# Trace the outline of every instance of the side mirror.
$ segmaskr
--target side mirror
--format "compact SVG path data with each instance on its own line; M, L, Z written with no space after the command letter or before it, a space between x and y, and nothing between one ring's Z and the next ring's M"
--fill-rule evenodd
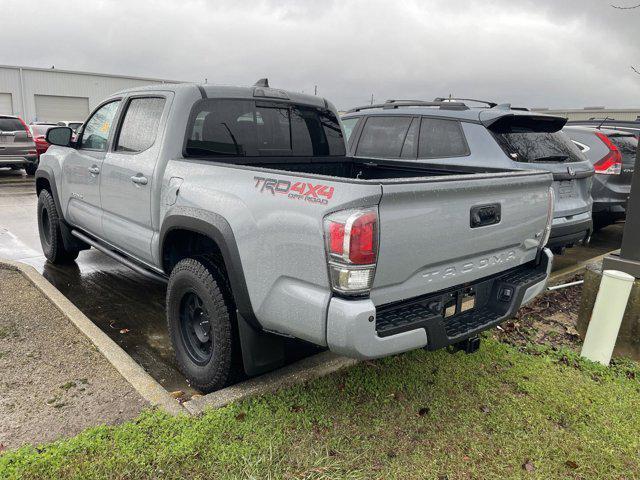
M46 140L49 144L53 145L62 146L70 146L72 139L73 132L71 128L67 127L52 127L47 131L46 136Z

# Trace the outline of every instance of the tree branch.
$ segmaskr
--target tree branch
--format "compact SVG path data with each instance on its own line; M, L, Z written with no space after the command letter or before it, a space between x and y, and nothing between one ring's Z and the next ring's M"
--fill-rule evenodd
M640 75L640 71L633 66L629 67L637 74Z

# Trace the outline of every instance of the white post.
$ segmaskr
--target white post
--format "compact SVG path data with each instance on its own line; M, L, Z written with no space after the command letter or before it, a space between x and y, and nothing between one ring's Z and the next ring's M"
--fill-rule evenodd
M604 270L601 282L583 345L581 356L604 365L608 366L611 358L628 300L635 278L628 274L614 270Z

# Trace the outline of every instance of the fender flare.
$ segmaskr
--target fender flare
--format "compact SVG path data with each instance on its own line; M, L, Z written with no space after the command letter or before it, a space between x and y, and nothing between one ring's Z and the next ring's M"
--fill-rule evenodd
M46 179L50 187L50 191L53 197L57 212L60 219L64 219L58 193L54 175L50 172L39 167L35 173L36 186L39 179Z
M171 231L180 229L195 232L211 238L219 247L225 264L232 293L235 300L238 313L253 327L258 330L263 330L254 312L250 298L240 256L234 234L229 224L224 217L214 213L191 207L178 207L169 211L162 224L159 236L158 264L163 265L164 260L163 255L166 238Z

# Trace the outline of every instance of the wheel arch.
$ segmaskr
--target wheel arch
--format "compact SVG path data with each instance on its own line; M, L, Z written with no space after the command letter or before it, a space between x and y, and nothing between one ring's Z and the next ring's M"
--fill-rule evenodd
M36 194L39 195L42 190L47 190L52 195L56 208L58 215L59 219L64 219L57 189L55 181L52 174L49 172L40 168L36 172L35 176L36 190Z
M175 210L165 217L159 234L159 264L166 275L170 275L172 269L181 259L198 254L212 254L218 256L227 275L230 288L239 314L253 327L261 330L261 326L255 315L250 298L240 256L232 229L226 219L214 213L191 208L182 207Z

